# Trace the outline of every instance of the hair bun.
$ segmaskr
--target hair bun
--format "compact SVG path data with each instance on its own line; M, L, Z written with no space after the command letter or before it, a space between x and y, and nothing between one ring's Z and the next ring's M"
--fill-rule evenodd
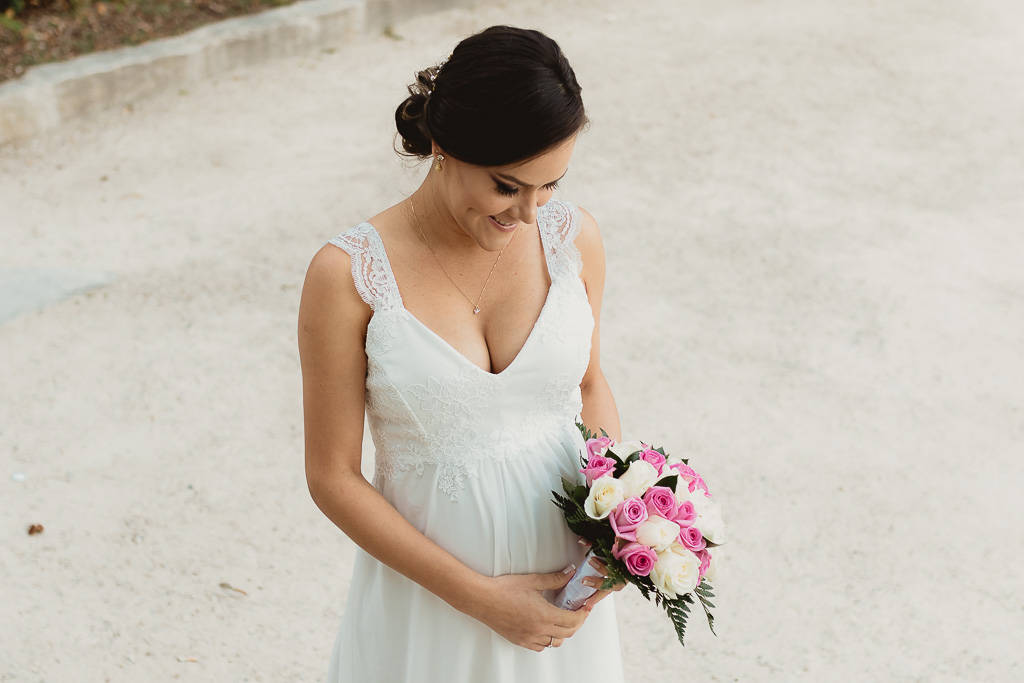
M399 106L396 111L395 117L398 133L402 139L402 147L409 154L422 157L426 157L432 154L431 140L426 121L426 105L432 90L433 78L437 70L434 66L418 72L413 83L408 86L409 96Z
M588 123L580 94L581 89L569 64L556 42L538 31L507 26L494 26L460 41L446 60L418 72L408 88L409 96L396 108L395 121L402 143L398 153L423 159L430 157L434 143L450 158L478 166L500 166L532 158L579 133Z

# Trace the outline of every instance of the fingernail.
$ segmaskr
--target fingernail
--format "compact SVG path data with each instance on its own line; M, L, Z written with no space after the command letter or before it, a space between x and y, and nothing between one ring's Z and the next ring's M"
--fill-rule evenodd
M570 574L574 572L575 568L576 568L574 564L570 565L561 572L564 574Z

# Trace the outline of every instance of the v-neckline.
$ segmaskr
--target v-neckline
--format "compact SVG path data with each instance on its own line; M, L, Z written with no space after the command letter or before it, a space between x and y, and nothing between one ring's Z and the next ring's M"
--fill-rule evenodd
M378 230L369 221L363 221L372 231L380 249L386 276L389 278L399 301L401 311L463 362L484 375L495 378L502 378L516 365L535 336L538 327L545 315L555 287L554 275L548 261L547 244L543 228L541 224L541 211L537 212L538 231L541 239L542 255L550 281L542 307L525 341L510 363L499 372L495 373L481 367L472 361L445 339L408 310L397 284L383 240Z

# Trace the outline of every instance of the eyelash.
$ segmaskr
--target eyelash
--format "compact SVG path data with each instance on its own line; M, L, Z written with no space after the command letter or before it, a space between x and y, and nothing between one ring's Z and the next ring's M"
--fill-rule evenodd
M499 183L496 186L496 190L501 194L507 196L515 196L519 193L519 188L515 188ZM545 189L552 190L557 189L558 185L558 180L553 183L545 186Z

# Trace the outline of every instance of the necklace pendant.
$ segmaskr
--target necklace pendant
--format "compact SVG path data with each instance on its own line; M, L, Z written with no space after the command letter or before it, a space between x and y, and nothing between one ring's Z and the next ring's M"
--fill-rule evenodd
M474 308L473 312L474 314L478 314L479 313L481 309L478 306Z

